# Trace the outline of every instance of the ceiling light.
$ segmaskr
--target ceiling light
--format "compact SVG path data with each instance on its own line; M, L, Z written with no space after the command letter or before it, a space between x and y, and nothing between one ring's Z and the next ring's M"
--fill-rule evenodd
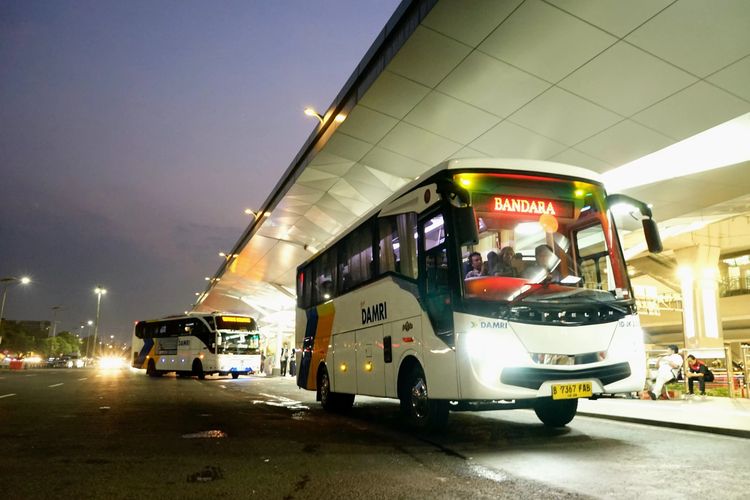
M609 192L624 190L674 178L694 174L744 162L750 160L750 112L679 142L602 174L602 178Z

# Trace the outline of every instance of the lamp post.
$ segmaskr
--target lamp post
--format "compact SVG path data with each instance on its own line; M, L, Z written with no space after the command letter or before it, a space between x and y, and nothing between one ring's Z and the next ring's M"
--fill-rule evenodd
M57 312L63 308L62 306L56 305L58 306L53 306L51 307L53 314L52 329L51 336L54 338L56 335L56 329L57 323L56 316Z
M94 292L97 296L97 309L95 322L94 327L94 358L95 356L96 342L98 334L98 329L100 318L100 308L101 296L106 294L107 290L102 287L98 285L94 290Z
M89 353L90 349L91 339L91 326L93 325L93 321L88 319L87 324L88 328L88 332L86 350L86 357L90 357Z
M0 282L3 286L2 301L0 307L0 326L1 328L4 315L4 310L8 288L13 285L18 284L23 284L25 285L31 282L31 279L25 276L20 278L16 277L8 277L0 278ZM0 332L2 331L0 328Z

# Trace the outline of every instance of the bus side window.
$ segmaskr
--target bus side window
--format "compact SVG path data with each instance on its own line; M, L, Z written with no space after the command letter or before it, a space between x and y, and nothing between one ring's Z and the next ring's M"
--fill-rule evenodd
M315 271L313 286L314 287L313 300L314 304L319 304L335 297L334 282L334 275L336 259L336 248L332 248L320 256L314 263L313 267Z
M312 283L314 279L313 268L312 264L309 264L303 269L299 271L298 280L298 305L300 308L307 309L313 305L312 294Z
M364 225L355 231L339 244L339 260L338 273L339 285L338 289L343 293L372 278L372 225L368 223Z
M379 219L379 273L395 272L411 278L417 278L417 246L414 236L417 230L417 218L415 213L408 213Z
M447 251L445 243L445 237L444 220L442 214L438 214L424 224L425 265L427 274L426 284L428 293L444 288L449 284L448 270Z

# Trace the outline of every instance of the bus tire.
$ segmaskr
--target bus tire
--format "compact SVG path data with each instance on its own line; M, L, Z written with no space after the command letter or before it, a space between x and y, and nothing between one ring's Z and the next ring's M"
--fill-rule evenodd
M201 380L204 380L206 376L202 366L202 362L200 360L196 359L193 363L192 368L192 374Z
M157 370L155 366L155 363L152 358L148 363L146 372L148 376L153 377L159 377L163 374L161 372Z
M576 415L578 403L578 399L553 400L550 398L542 398L537 401L534 407L536 415L545 426L558 428L566 426Z
M400 391L400 405L402 413L411 426L419 430L440 430L446 426L449 413L449 401L429 399L427 384L423 369L418 363L414 363L411 367L407 367L408 372L405 377L403 386Z
M345 412L352 408L354 400L354 394L337 393L330 391L330 377L324 364L319 369L319 382L318 386L319 394L319 398L321 405L326 411L333 412Z
M240 375L240 373L239 372L233 372L231 373L232 379L238 379Z

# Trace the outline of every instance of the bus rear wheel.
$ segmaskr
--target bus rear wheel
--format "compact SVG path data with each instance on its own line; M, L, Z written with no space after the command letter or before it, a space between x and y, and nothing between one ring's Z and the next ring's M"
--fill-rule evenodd
M420 365L416 364L410 368L400 393L400 405L402 413L412 427L421 430L438 430L444 428L447 424L449 412L449 401L430 399L425 375Z
M578 401L577 399L554 400L550 398L538 399L534 407L535 412L537 416L544 425L548 427L565 427L575 416L577 411Z
M159 377L163 374L161 372L157 370L155 366L155 363L152 358L148 363L146 372L148 376L153 377Z
M354 400L354 394L336 393L331 391L330 377L325 366L320 366L320 381L318 386L319 390L319 399L323 408L327 411L334 412L344 412L352 408Z
M233 379L238 379L240 375L240 373L238 372L232 372L231 375Z
M192 374L201 380L204 380L206 375L203 369L201 361L196 359L193 363L192 368Z

